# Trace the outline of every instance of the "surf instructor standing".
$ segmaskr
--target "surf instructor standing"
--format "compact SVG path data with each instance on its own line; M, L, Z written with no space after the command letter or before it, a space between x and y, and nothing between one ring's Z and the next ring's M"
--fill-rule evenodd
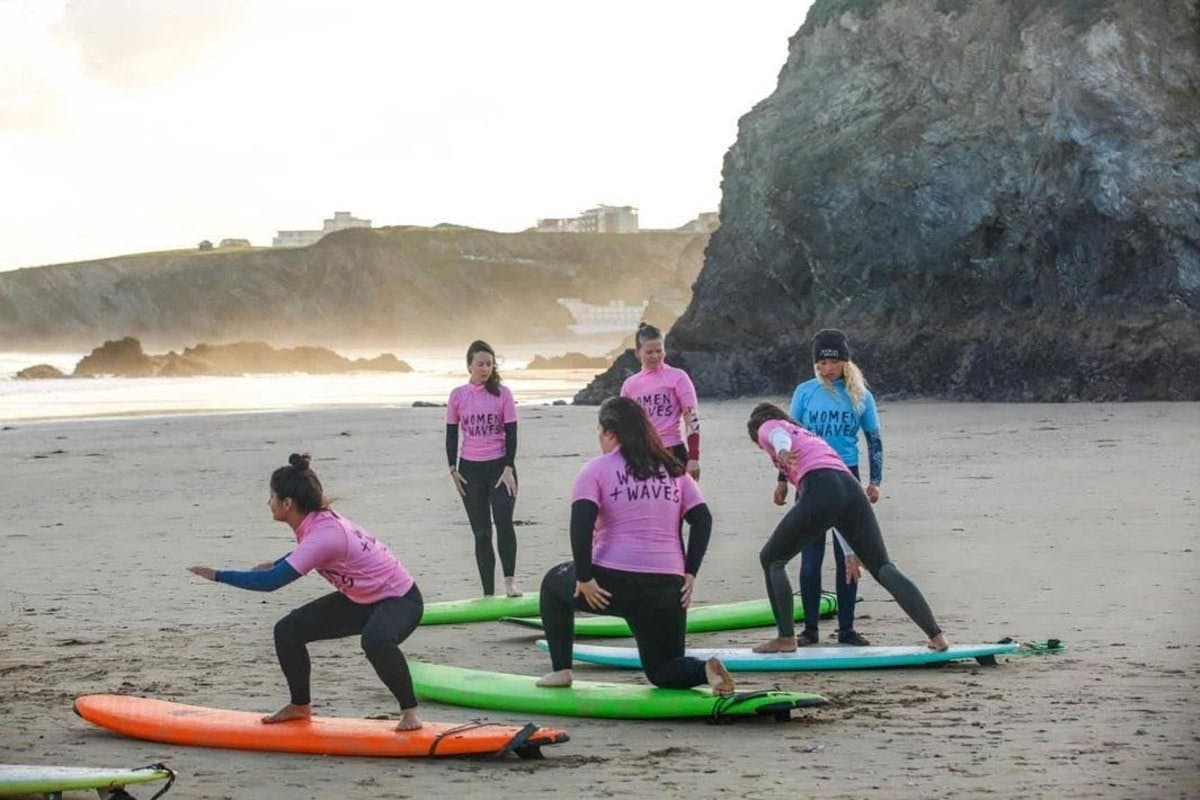
M274 520L287 523L293 530L298 544L291 552L273 562L266 562L249 571L219 570L204 566L189 567L190 572L209 580L255 591L275 591L314 569L337 590L290 612L274 628L275 649L290 690L290 704L263 719L264 724L311 718L309 642L359 635L362 648L377 674L399 702L402 715L396 730L414 730L421 727L410 671L399 646L416 628L424 611L423 600L413 578L382 542L328 508L319 477L310 467L309 455L291 454L288 465L275 470L271 476L269 504Z

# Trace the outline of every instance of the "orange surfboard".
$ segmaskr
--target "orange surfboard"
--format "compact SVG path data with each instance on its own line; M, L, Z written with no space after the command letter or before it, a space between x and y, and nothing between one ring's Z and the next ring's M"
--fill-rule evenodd
M171 744L253 750L348 756L409 757L480 755L513 752L522 757L538 757L540 746L568 741L565 730L484 722L454 723L425 722L418 731L395 731L396 721L323 717L264 725L260 713L209 708L133 696L101 694L79 697L73 706L77 714L91 723L126 736Z

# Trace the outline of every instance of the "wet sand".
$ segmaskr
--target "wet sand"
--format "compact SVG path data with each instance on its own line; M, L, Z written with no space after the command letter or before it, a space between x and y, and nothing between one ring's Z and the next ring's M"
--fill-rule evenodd
M1198 510L1200 404L998 405L903 402L881 405L887 469L878 513L892 557L922 588L953 642L1060 638L1069 649L1060 655L1002 659L999 665L863 672L738 674L739 688L779 687L823 693L832 703L782 724L764 720L713 727L702 721L611 721L513 715L423 703L422 714L432 721L534 721L568 728L571 742L545 749L545 760L391 760L318 757L178 747L126 739L90 726L70 711L74 696L118 691L205 705L271 712L288 699L270 639L275 619L329 589L315 574L267 596L208 583L185 572L190 563L244 568L290 550L291 532L267 513L267 476L291 451L308 450L337 508L385 540L416 576L427 601L472 597L479 591L465 516L445 473L441 409L322 411L9 424L0 431L0 473L7 509L0 536L0 762L132 767L163 760L181 773L168 798L323 797L365 798L578 796L907 798L912 797L1200 797ZM714 540L696 587L697 603L763 597L757 551L782 513L770 501L775 473L745 435L749 400L704 404L703 488L715 517ZM595 408L521 406L518 575L523 588L534 592L544 570L570 556L566 530L571 479L596 449ZM496 623L420 628L403 647L413 659L534 675L550 668L530 632ZM365 716L399 712L350 638L312 646L316 711L321 715ZM866 578L857 628L875 644L917 644L923 637L880 587ZM772 634L764 629L691 636L694 646L752 645ZM576 677L642 681L641 675L580 666Z

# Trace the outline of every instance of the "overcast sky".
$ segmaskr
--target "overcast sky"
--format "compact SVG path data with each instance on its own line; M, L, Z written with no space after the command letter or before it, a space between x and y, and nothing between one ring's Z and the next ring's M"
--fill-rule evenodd
M446 0L416 3L375 0L0 0L0 270L194 245L202 239L245 238L266 246L277 229L314 229L335 210L350 211L379 225L456 223L505 231L522 230L544 216L571 216L598 203L638 206L643 227L674 227L719 204L721 159L736 137L737 119L771 91L810 1L766 0L702 4L680 0L614 0L592 5L561 0Z

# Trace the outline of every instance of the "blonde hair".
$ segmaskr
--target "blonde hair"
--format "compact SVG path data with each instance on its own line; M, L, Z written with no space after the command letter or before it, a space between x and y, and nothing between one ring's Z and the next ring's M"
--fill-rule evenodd
M848 360L844 362L843 378L853 409L857 414L863 411L864 398L869 387L861 369L852 361ZM823 378L814 362L814 374L826 390L832 394L837 394L832 382Z

